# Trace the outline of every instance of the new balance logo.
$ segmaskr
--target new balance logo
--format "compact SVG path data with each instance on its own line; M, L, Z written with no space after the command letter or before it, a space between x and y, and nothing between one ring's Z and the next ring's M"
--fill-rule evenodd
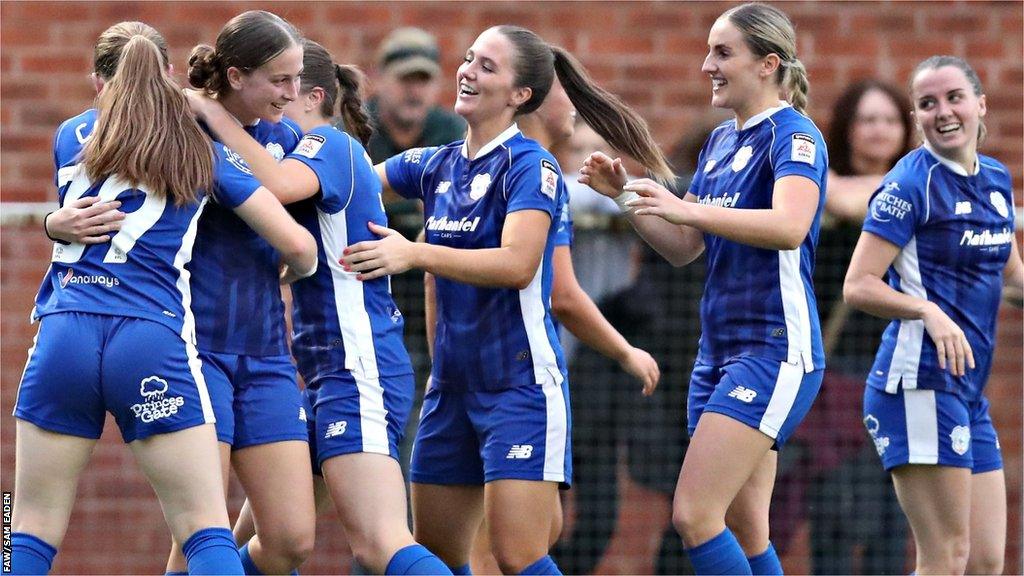
M757 394L755 390L746 388L743 386L736 386L728 395L729 397L734 398L746 403L749 403L753 401Z
M972 210L972 204L968 201L958 201L955 205L955 215L971 214Z
M344 434L347 428L347 421L337 421L329 424L326 431L325 430L324 439L329 439L334 437L339 436Z
M526 444L521 445L513 445L510 449L505 459L526 459L530 458L532 454L533 446Z

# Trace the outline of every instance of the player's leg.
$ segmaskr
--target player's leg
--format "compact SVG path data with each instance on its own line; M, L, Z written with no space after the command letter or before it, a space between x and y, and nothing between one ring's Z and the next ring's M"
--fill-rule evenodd
M484 475L477 435L466 411L465 400L468 393L444 392L429 387L424 398L410 464L411 495L414 539L439 557L455 574L468 573L472 543L482 521L484 509Z
M468 412L481 438L485 478L485 506L491 549L502 573L549 574L561 573L549 554L551 531L560 508L557 504L559 485L571 483L571 423L569 411L568 382L563 376L560 381L550 378L538 385L520 386L496 392L479 392L467 396Z
M966 568L970 545L971 473L969 469L934 465L904 465L892 471L896 492L901 505L909 520L916 544L916 574L963 574Z
M741 574L751 572L746 556L735 536L725 525L726 514L734 499L756 470L762 466L774 440L745 424L719 413L706 412L700 418L684 459L676 489L673 507L673 523L688 549L688 554L698 574L730 573Z
M47 573L63 539L74 502L79 477L103 428L105 412L99 387L101 348L108 320L88 314L65 313L45 316L40 322L39 331L30 350L16 399L15 482L12 525L12 568L14 573Z
M248 573L286 574L296 569L311 552L315 542L315 510L305 411L301 393L296 384L296 372L289 356L256 357L243 355L233 381L235 392L235 426L232 465L252 507L256 535L239 550Z
M557 499L558 483L552 482L509 479L490 481L485 488L487 523L493 553L501 572L507 574L554 574L559 573L554 561L547 555L550 547L550 528L559 509L553 503Z
M763 457L760 465L756 467L750 477L733 500L726 513L726 524L736 537L745 554L754 574L782 574L781 566L769 538L769 510L776 476L778 453L770 449Z
M971 453L973 461L971 484L970 551L966 571L971 574L999 574L1003 572L1007 532L1007 504L1005 479L1000 446L988 409L988 400L983 397L978 401L971 404Z
M132 450L161 503L165 518L175 540L181 543L190 574L243 574L242 568L229 527L219 453L213 424L208 424L173 432L153 435L130 443Z
M115 321L104 351L101 376L105 401L141 468L156 492L172 535L181 544L191 574L241 574L241 564L231 536L227 515L223 467L214 421L214 410L198 354L190 340L160 323L132 318L121 318Z
M79 477L95 446L96 439L76 437L47 431L19 418L16 423L15 488L13 501L12 536L12 574L34 574L47 573L65 534L75 498Z
M415 540L435 554L456 574L467 573L473 539L482 522L484 511L484 487L476 485L443 485L415 482L411 483L411 495Z
M200 353L201 369L207 388L216 421L216 427L225 495L227 495L230 478L231 451L234 435L234 419L233 404L234 390L230 380L231 375L234 371L237 357L233 355L222 355ZM165 570L166 576L182 576L188 573L187 561L182 551L182 544L172 537L170 550Z

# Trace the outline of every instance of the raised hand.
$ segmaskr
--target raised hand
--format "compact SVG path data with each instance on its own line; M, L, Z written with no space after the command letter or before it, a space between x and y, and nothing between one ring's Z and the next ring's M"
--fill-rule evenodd
M628 175L619 158L612 159L602 152L595 152L588 157L580 171L581 175L579 181L603 195L614 199L622 193Z

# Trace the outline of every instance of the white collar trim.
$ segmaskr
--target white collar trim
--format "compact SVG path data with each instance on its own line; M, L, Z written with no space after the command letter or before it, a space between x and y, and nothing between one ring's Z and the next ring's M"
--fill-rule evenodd
M779 105L768 109L751 117L743 124L742 128L738 128L740 131L749 129L762 122L780 110L791 107L790 103L783 101L779 101Z
M473 159L480 158L486 155L511 138L520 133L520 131L516 123L514 123L488 143L481 147ZM468 140L463 143L461 149L463 157L469 159L468 148Z
M927 141L922 145L933 157L951 171L956 174L967 177L968 176L977 175L980 171L980 163L977 154L975 155L974 162L974 170L969 174L962 165L942 156L931 147Z

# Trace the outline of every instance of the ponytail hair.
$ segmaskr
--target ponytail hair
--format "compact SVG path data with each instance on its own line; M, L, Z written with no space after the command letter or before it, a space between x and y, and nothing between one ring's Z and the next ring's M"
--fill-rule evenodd
M369 117L363 105L360 95L360 90L363 78L361 71L356 66L335 64L335 70L338 83L341 88L340 111L346 129L353 133L363 145L367 146L373 131Z
M304 43L303 71L301 75L301 93L307 94L315 88L320 88L324 94L320 111L321 115L327 118L333 118L336 114L336 102L340 107L340 112L345 128L365 146L373 132L368 115L364 108L360 93L363 77L361 71L354 66L336 64L331 54L319 43L306 39Z
M582 119L613 147L634 158L649 170L656 179L663 183L672 182L675 177L663 154L651 134L647 122L619 98L597 85L574 56L561 47L551 46L550 50L554 57L554 70L567 95Z
M227 79L227 70L233 66L247 75L290 48L302 44L302 38L298 30L287 21L272 12L253 10L238 15L227 22L219 33L214 47L203 44L197 45L192 51L188 60L188 78L191 85L212 94L222 95L231 89Z
M136 21L124 21L111 26L101 33L94 47L94 73L105 80L112 78L116 71L123 50L128 41L135 36L144 36L153 42L158 48L163 68L169 67L168 48L166 41L159 32L152 27L144 23Z
M185 96L167 73L165 63L158 45L145 35L139 34L130 38L121 51L116 71L97 99L98 119L92 135L83 151L83 163L90 179L94 181L115 174L136 188L144 188L152 194L171 198L175 205L180 206L194 202L200 189L209 190L213 181L213 151L209 141L193 118Z
M753 2L730 9L722 15L742 33L745 43L756 57L761 58L775 53L780 59L780 65L776 74L776 81L784 94L785 99L790 102L797 111L805 114L808 103L809 82L805 65L796 57L796 39L794 26L786 14L777 8L764 4Z

